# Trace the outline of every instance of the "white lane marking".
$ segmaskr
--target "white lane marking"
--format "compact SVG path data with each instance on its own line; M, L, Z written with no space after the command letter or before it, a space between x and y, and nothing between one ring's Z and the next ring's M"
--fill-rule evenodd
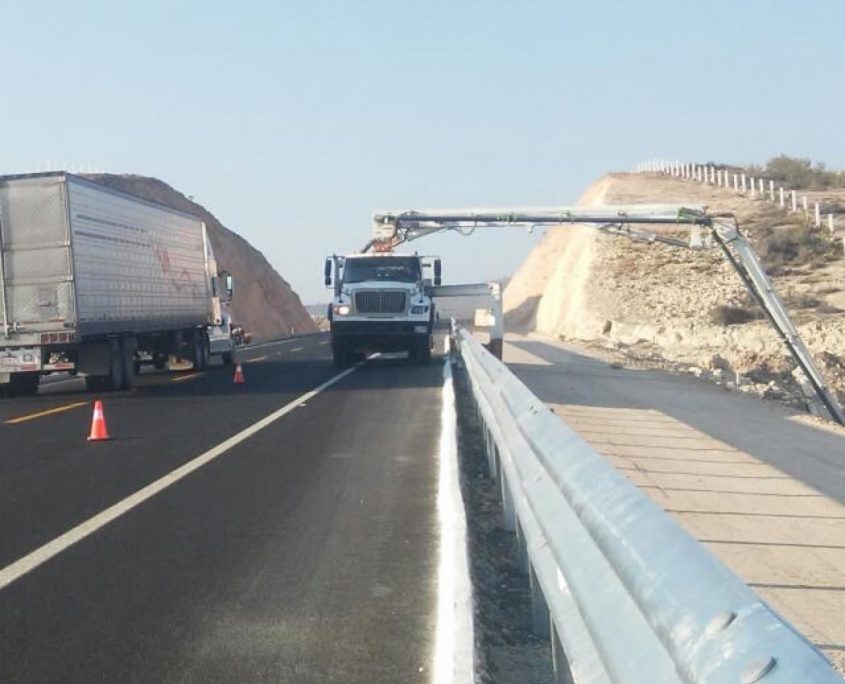
M431 681L435 684L473 684L475 665L472 593L469 572L466 517L460 486L457 446L457 423L450 362L444 363L441 421L437 507L440 534L438 580L437 616Z
M263 429L355 371L360 364L342 372L217 445L127 497L88 519L47 543L0 570L0 590L41 565L55 556L169 487L218 457Z
M296 347L289 350L291 353L294 352L298 352L303 350L305 348L303 347Z
M313 337L323 334L324 333L313 333L311 334L300 335L280 340L265 342L263 343L246 345L239 348L245 351L253 349L259 349L286 344L293 342L302 341L306 338Z

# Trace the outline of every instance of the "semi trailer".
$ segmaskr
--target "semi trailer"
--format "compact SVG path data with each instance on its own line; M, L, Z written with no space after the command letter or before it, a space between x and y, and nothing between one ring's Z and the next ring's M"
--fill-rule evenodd
M343 367L371 352L389 352L406 351L413 362L424 363L431 358L432 334L436 313L430 290L432 284L441 285L441 263L439 258L386 253L328 257L325 262L324 273L325 286L334 288L332 301L328 309L333 360L337 367ZM424 276L427 269L433 269L433 278Z
M148 363L162 369L173 356L189 359L197 369L205 369L212 355L219 355L225 363L232 363L234 350L229 305L234 291L231 275L219 269L202 219L64 171L0 177L0 390L15 396L36 393L40 375L59 372L83 373L89 390L104 391L131 388L142 366Z

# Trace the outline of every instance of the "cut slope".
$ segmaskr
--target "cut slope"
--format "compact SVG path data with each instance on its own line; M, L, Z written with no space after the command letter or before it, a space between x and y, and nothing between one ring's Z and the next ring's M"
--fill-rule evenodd
M776 332L756 313L740 280L717 251L695 253L658 244L646 245L606 236L586 228L552 227L516 273L505 292L505 307L509 325L522 331L533 330L558 337L594 341L632 355L666 360L732 375L732 370L750 376L755 391L777 395L791 383L788 372L793 366ZM750 200L725 189L654 174L610 174L593 185L578 202L582 206L634 203L682 203L707 205L711 211L732 212L773 265L774 280L804 338L825 373L841 393L845 390L845 292L842 286L845 264L840 252L819 253L812 250L778 261L784 237L796 231L795 220L763 200ZM745 323L728 325L736 316Z
M267 261L263 254L238 235L224 226L205 208L189 199L169 185L158 179L135 175L92 174L87 177L119 190L198 216L205 221L213 249L221 268L230 271L235 279L236 289L232 307L235 319L254 335L255 340L279 338L296 333L316 332L317 327L303 306L298 295Z

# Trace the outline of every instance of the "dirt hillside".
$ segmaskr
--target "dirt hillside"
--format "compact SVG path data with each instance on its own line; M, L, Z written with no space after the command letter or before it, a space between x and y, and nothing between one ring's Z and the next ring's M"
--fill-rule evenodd
M534 331L564 339L581 340L619 356L687 370L732 387L739 381L739 389L772 398L795 402L801 395L791 374L793 364L782 343L749 296L737 276L718 251L693 252L659 244L646 245L604 235L585 227L550 228L505 289L505 305L508 327L521 332ZM634 203L680 203L706 205L710 211L732 212L753 241L801 333L828 380L845 400L845 266L840 239L832 240L824 230L809 229L802 216L791 215L761 199L742 197L729 190L655 174L611 174L594 183L579 200L581 206Z
M206 223L213 249L221 267L231 272L235 280L236 288L232 306L235 319L253 333L255 341L284 337L294 333L316 332L317 327L303 306L298 295L267 261L263 254L238 235L224 226L207 210L167 184L155 178L133 175L92 174L86 176L109 186L201 217Z

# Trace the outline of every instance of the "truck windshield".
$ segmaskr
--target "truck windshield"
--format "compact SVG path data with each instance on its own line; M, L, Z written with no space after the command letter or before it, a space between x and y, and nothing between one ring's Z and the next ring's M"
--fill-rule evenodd
M343 283L355 283L375 280L381 281L416 282L421 279L419 260L414 257L374 257L347 259L344 268Z

